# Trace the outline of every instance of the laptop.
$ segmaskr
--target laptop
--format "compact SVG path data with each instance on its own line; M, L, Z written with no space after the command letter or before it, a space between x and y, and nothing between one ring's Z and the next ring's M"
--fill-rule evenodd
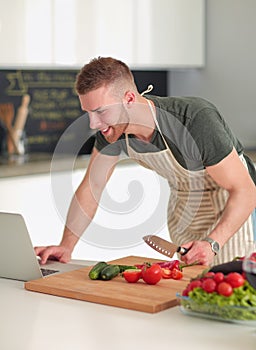
M56 261L50 260L45 264L40 266L39 260L35 253L25 221L21 214L15 213L0 212L0 278L15 279L13 280L27 281L41 278L50 275L79 269L86 266L94 264L96 261L80 261L80 264L72 263L67 263L67 264Z

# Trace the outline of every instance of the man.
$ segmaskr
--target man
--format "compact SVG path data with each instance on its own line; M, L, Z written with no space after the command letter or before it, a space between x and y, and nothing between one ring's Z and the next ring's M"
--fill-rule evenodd
M112 173L122 151L139 163L166 178L171 189L168 211L168 226L172 241L190 250L181 259L188 263L197 262L207 265L228 261L238 255L244 255L246 242L253 239L253 228L252 215L256 206L256 175L253 163L244 155L241 144L233 134L215 107L207 101L199 98L187 97L183 98L171 97L144 96L139 93L130 70L124 63L116 59L98 57L83 67L77 77L76 86L82 109L88 113L91 128L97 130L96 140L87 171L71 202L62 239L58 246L36 247L35 252L40 256L43 264L51 256L63 262L68 262L75 246L95 215L102 192Z

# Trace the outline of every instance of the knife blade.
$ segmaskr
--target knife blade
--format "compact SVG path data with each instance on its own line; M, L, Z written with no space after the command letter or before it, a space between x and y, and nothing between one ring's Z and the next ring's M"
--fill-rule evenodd
M158 252L162 254L171 258L176 253L180 253L178 254L185 255L188 251L189 249L182 247L170 242L155 235L147 235L143 237L143 240L152 248Z

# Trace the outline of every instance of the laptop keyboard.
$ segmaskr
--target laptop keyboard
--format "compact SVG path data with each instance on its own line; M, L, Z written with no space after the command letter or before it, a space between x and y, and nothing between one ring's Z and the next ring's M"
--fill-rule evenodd
M58 270L49 269L45 268L41 268L41 273L42 271L43 276L46 276L59 272Z

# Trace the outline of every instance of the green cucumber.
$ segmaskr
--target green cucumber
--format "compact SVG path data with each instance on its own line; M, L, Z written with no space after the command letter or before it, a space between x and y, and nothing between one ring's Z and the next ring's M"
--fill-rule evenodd
M122 265L118 265L120 270L120 273L124 272L125 270L132 269L137 269L137 267L136 266Z
M107 266L109 265L105 262L101 261L99 262L95 265L92 268L89 272L89 278L93 280L96 280L100 278L100 274L103 269Z
M110 280L115 277L120 273L120 269L118 265L108 265L102 269L100 273L100 278L103 280Z

